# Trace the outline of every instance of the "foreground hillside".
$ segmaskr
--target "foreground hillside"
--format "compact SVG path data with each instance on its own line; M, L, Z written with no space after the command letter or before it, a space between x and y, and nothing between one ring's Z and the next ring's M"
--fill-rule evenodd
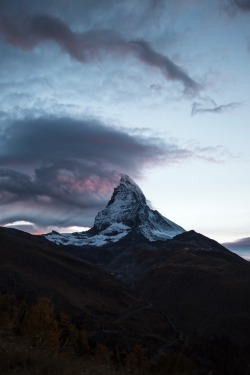
M212 374L247 374L250 355L250 305L249 301L250 289L250 264L214 241L192 231L181 234L168 241L149 242L143 239L135 241L133 234L116 243L103 247L75 247L55 245L43 238L31 235L12 229L0 228L0 288L2 295L14 295L18 305L24 300L29 308L38 303L40 298L48 297L55 307L55 316L59 319L61 313L65 313L78 330L84 330L89 344L88 360L95 360L95 348L99 342L112 353L112 371L124 371L124 357L137 346L141 356L147 360L148 370L156 374L165 374L167 368L169 374ZM2 346L16 345L26 352L26 339L21 335L22 329L14 329L10 343L5 341L7 337L3 329L1 337ZM83 360L82 354L76 353L76 358Z
M163 327L162 318L153 308L147 309L146 313L141 316L140 311L148 304L128 286L115 278L111 275L90 264L66 254L48 241L17 230L0 228L0 288L1 292L15 295L20 300L24 300L29 304L33 304L41 297L49 297L55 305L56 310L66 312L81 327L88 330L95 339L103 335L103 340L116 340L117 344L124 346L138 343L145 332L145 328L150 341L161 341L163 336L172 330L168 327ZM163 332L155 339L155 332L150 322L156 319L163 328Z

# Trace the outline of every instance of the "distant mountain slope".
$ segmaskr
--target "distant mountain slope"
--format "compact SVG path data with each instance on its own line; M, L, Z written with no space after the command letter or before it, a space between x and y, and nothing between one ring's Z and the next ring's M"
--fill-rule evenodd
M170 319L180 334L185 337L195 333L204 336L225 334L232 339L244 344L249 341L250 333L250 264L242 258L228 250L219 243L193 231L181 233L171 240L151 242L142 238L137 241L129 235L123 239L104 248L72 247L65 247L66 251L89 261L112 274L117 278L132 286L139 293Z
M250 237L246 237L232 242L223 243L224 246L230 250L241 256L250 261Z
M212 240L207 240L207 247L205 237L192 233L186 233L176 237L180 243L172 244L172 248L167 252L163 245L157 252L148 250L140 254L141 261L134 261L141 266L134 281L134 286L168 316L172 317L175 327L184 338L194 334L205 336L214 335L221 336L225 335L238 344L244 346L249 344L250 330L250 266L248 262L234 254L220 248L219 244L215 245ZM146 265L143 273L142 263Z
M86 232L67 234L61 234L54 232L47 234L45 237L49 240L58 244L82 246L88 245L97 246L101 246L118 241L132 232L136 232L138 236L140 235L151 241L164 240L169 239L180 233L184 232L184 229L161 215L158 211L150 209L146 202L146 198L139 187L129 176L123 175L120 180L119 185L115 188L112 196L106 207L101 211L96 216L93 228Z

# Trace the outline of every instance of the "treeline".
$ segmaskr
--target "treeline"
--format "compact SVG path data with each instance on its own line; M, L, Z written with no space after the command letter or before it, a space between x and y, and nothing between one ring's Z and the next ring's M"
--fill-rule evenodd
M24 301L18 303L14 295L2 294L0 297L0 326L2 334L5 334L7 337L11 335L22 337L27 341L32 349L34 347L48 350L53 353L61 352L65 352L77 354L82 354L89 350L88 339L85 331L77 329L68 316L64 314L56 315L54 307L51 301L47 298L40 298L35 305L30 306Z
M168 349L165 353L161 353L155 361L150 361L145 354L144 349L138 345L130 350L121 352L102 343L89 338L87 332L74 325L69 317L63 313L57 314L51 301L47 298L40 298L37 303L31 306L24 301L18 301L14 295L0 294L0 374L7 375L19 374L24 375L59 375L149 375L153 374L162 375L203 375L212 374L221 375L250 374L246 353L242 356L237 347L226 337L193 338L187 342Z
M157 365L152 365L145 355L143 348L137 345L128 352L118 353L114 349L113 351L104 344L90 340L85 330L79 329L65 313L56 314L54 306L48 298L40 298L35 305L30 306L24 301L18 302L14 295L0 294L0 374L15 374L22 370L24 374L44 374L44 365L47 366L46 374L91 374L107 375L112 374L122 375L128 374L132 375L165 374L167 369L167 374L192 374L194 366L191 360L181 354L174 354L166 357Z

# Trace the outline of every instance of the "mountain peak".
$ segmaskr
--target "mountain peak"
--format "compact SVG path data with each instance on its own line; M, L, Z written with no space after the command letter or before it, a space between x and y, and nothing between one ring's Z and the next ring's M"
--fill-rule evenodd
M127 175L126 174L122 174L120 179L120 183L125 183L125 184L127 183L132 185L136 185L136 183Z
M111 242L116 242L131 232L135 233L135 237L142 236L149 241L166 240L172 238L176 235L184 232L184 229L161 215L158 211L150 209L147 204L145 196L139 186L127 175L122 175L119 184L115 187L111 198L106 207L98 213L95 219L93 228L86 232L78 234L63 235L62 242L59 235L54 236L50 234L45 237L58 243L71 244L82 246L87 244L90 245L101 246Z
M141 192L141 190L137 184L127 175L123 174L120 179L120 184L122 184L128 187L131 187L139 189Z
M133 202L133 204L135 200L140 200L141 203L146 204L146 199L142 191L138 185L128 176L126 175L122 175L119 182L118 186L114 188L114 191L110 200L107 205L108 206L112 205L115 201L122 200L123 202L127 201L129 203ZM124 210L124 205L123 208Z
M123 191L127 190L127 194L128 193L132 191L139 196L143 197L143 199L146 203L146 199L142 191L138 185L127 175L122 175L120 179L119 185L114 189L114 193L117 190L123 190Z
M134 222L139 210L146 205L146 199L143 193L139 187L130 177L126 175L122 175L120 181L119 185L115 188L111 198L106 207L101 211L97 215L95 219L94 226L95 230L102 230L115 223L122 223L131 228L134 227L135 222Z

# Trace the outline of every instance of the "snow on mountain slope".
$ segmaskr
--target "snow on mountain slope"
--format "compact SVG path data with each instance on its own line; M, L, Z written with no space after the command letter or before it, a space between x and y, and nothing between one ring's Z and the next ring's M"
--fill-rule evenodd
M102 246L111 242L116 242L127 235L131 230L136 230L146 238L151 241L162 240L166 240L172 238L176 235L184 232L184 229L161 215L158 211L150 209L146 202L146 198L141 190L138 186L129 176L123 175L120 180L119 185L115 188L112 196L106 207L101 211L96 216L93 228L86 232L67 234L60 234L56 232L52 232L44 236L49 240L58 244L82 246L87 245Z

